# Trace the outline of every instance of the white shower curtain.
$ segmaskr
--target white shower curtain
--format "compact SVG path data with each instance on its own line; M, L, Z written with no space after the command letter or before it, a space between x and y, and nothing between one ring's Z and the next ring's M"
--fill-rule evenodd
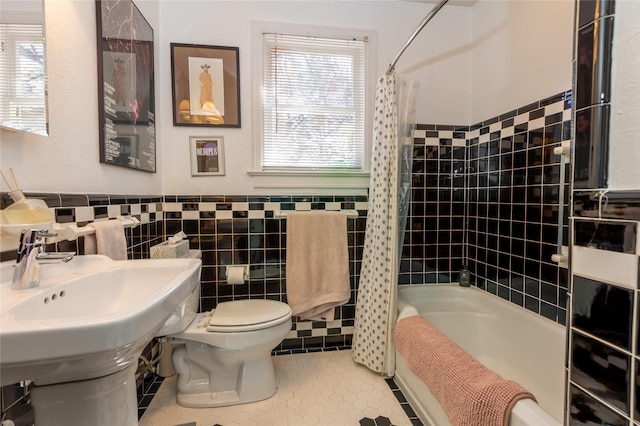
M393 337L396 315L398 271L410 192L411 136L418 83L406 82L392 71L379 79L376 88L375 111L368 210L364 249L356 307L356 314L352 346L352 355L354 360L385 376L392 376L395 371L395 347Z

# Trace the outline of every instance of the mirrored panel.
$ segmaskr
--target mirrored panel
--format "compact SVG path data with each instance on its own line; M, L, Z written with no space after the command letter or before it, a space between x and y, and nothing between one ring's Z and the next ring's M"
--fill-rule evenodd
M42 0L0 0L0 127L47 136L48 130L46 56L46 46L44 18L44 4Z

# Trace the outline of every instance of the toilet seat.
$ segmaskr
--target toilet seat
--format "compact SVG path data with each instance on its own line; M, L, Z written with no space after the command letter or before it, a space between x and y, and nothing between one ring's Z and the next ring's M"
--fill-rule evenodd
M291 308L286 304L278 301L258 299L252 299L248 300L239 300L219 303L207 319L204 325L207 331L214 332L232 332L253 331L277 325L287 321L291 315Z

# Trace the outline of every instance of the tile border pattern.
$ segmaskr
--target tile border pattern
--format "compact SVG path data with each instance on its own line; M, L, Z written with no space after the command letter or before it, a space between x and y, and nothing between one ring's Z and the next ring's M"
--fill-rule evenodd
M44 199L53 211L57 223L84 226L96 220L114 219L121 216L133 216L141 221L141 226L126 230L129 259L148 258L151 246L163 241L165 237L183 230L191 240L191 248L203 250L203 286L209 288L201 297L201 311L210 310L221 301L254 297L270 298L285 301L283 269L285 264L284 234L286 230L285 219L274 218L277 212L295 210L357 210L361 217L349 221L349 233L351 281L353 297L347 305L339 308L339 316L332 322L304 321L294 317L292 330L278 349L284 350L295 348L328 347L350 344L355 316L355 301L368 204L366 196L209 196L201 195L132 196L130 195L25 193L27 197ZM262 231L240 230L233 223L255 222L264 228L265 220L275 226L272 233L277 242L273 252L279 257L274 264L280 272L281 282L266 280L238 288L224 283L224 267L229 264L240 263L237 253L250 252L248 239L242 240L240 236L266 236ZM223 228L203 229L211 221L226 224L230 247L224 250L209 246L211 233ZM83 237L75 241L64 241L57 243L56 250L84 252ZM2 207L11 204L7 192L2 194ZM14 258L16 252L3 252L3 260ZM216 257L219 253L232 256L224 259ZM264 287L257 294L254 289ZM208 263L215 261L215 267Z
M572 98L571 91L565 91L484 121L471 126L419 124L413 134L414 160L413 164L414 200L407 227L411 239L422 229L410 228L416 222L425 229L424 245L438 247L431 252L435 278L421 282L457 282L459 268L466 262L470 270L473 285L561 324L566 324L568 271L551 261L551 254L557 252L558 240L568 247L568 171L560 156L553 153L553 149L570 140ZM409 256L410 263L401 273L408 271L403 283L419 283L420 279L414 280L417 260ZM459 197L450 196L441 204L442 190L462 193ZM466 150L463 166L458 160L460 150ZM415 201L416 188L423 188L422 198ZM450 262L439 262L439 253L443 253ZM449 248L440 244L442 237L449 243ZM512 194L513 185L518 185L518 193ZM461 215L464 221L455 221ZM463 235L464 241L460 241L458 235Z

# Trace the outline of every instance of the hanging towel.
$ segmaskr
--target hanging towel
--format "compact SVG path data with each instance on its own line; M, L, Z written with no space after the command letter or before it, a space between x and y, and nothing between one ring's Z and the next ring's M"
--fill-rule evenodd
M105 255L115 260L127 260L127 250L126 241L123 224L118 220L107 220L94 222L88 225L95 229L95 235L85 235L84 246L84 254L100 254Z
M395 333L396 347L406 360L410 368L428 387L431 392L438 400L453 426L508 426L512 407L521 399L528 398L535 400L534 396L516 382L505 379L495 372L487 368L457 345L422 316L416 315L401 319L397 323Z
M349 270L347 241L346 212L308 211L303 212L287 211L286 283L287 300L293 314L305 319L333 321L335 307L345 304L350 298Z

